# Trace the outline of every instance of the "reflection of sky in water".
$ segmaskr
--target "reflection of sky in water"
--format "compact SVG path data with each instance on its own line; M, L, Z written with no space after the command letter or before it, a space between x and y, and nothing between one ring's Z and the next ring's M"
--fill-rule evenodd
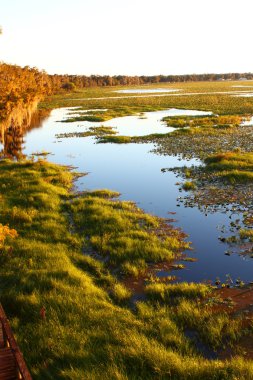
M252 85L234 85L231 87L236 88L252 88L253 87L253 83Z
M82 122L80 121L71 123L71 131L81 132L92 126L109 126L117 129L116 130L120 135L131 136L141 136L154 133L166 133L176 130L173 128L166 127L166 123L161 121L162 118L170 116L193 116L210 115L210 112L187 110L173 109L160 111L144 113L138 116L128 116L115 118L104 122L90 122L86 121ZM65 127L69 128L69 123L62 123L62 133L67 133Z
M176 212L175 218L178 221L174 225L180 227L189 234L189 238L193 243L194 251L189 255L198 258L198 263L185 263L187 268L174 273L183 280L198 281L206 279L214 279L218 275L225 281L225 275L229 273L235 279L238 275L245 281L252 281L252 259L245 259L235 254L231 256L223 255L228 246L218 240L220 233L216 227L223 224L228 227L230 222L239 217L236 215L230 220L225 213L218 213L205 215L196 208L177 207L177 197L184 194L179 192L175 183L181 180L172 172L161 172L162 168L186 165L197 164L196 160L186 161L168 156L159 156L149 152L154 144L95 144L93 137L83 138L74 138L56 139L55 134L79 131L78 123L59 123L55 122L66 116L67 109L59 109L53 111L50 117L43 123L42 128L29 131L25 138L25 146L24 153L29 154L33 152L45 150L54 153L48 156L49 161L77 167L79 172L88 172L89 175L82 177L75 184L80 190L89 189L107 188L118 191L122 194L121 199L134 201L147 212L163 217L171 217L167 212ZM126 119L133 122L129 128L133 130L135 125L147 121L132 117L122 117L123 128L127 129ZM158 113L152 112L147 129L151 128L152 122L158 119ZM107 125L112 125L112 119ZM166 111L162 111L164 117ZM89 126L95 124L89 122ZM162 126L166 131L168 128Z
M182 91L179 89L171 89L161 88L157 88L155 89L134 89L118 90L113 92L118 93L124 93L128 94L135 93L139 94L146 93L166 93Z
M248 120L243 122L242 125L245 126L252 126L253 124L253 117L252 117Z
M253 97L253 93L242 93L244 94L239 94L233 96L235 97Z

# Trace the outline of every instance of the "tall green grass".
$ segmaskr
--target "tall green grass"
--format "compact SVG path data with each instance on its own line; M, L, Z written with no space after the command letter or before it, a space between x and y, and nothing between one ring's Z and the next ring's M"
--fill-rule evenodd
M205 170L214 172L217 177L223 178L227 180L231 183L245 183L253 181L253 172L252 174L253 166L253 153L244 153L240 151L235 151L233 152L220 153L209 156L205 160L206 166Z
M167 305L160 306L156 300L152 300L152 305L146 302L138 303L135 311L128 307L129 292L94 254L84 255L83 248L88 236L101 237L100 231L115 234L115 222L117 231L122 232L124 244L120 245L117 253L114 240L104 246L111 248L114 260L120 263L123 259L135 256L131 249L124 255L122 246L126 243L123 229L130 228L131 236L136 245L139 237L141 246L143 241L156 242L154 231L161 221L143 213L130 203L110 200L107 191L84 195L76 199L77 195L70 193L73 175L65 168L44 162L22 162L0 161L0 168L0 223L16 230L19 236L8 241L8 250L0 249L0 299L10 320L17 339L34 379L109 379L235 379L251 379L253 375L253 364L239 357L229 362L210 361L202 357L195 346L184 334L186 306L180 301L175 310ZM200 306L190 297L187 316L195 315L195 325L204 320L212 326L209 314L193 312ZM167 240L165 235L160 244L161 252L155 251L154 258L167 257L168 251L180 248L175 240ZM148 257L152 252L140 250L137 256ZM223 338L210 327L210 336L217 334ZM41 308L45 308L45 319L41 314ZM101 220L107 221L109 225L103 226ZM229 324L220 321L220 327ZM73 219L69 219L70 209Z
M75 199L69 203L69 206L74 222L83 233L86 238L86 249L92 248L92 250L107 258L107 264L125 269L131 265L142 265L140 259L147 263L151 262L168 261L178 256L182 250L189 248L189 243L184 242L179 231L168 227L162 219L146 214L131 202L124 202L113 199L107 199L104 194L104 190L101 193L97 192L87 193L82 197Z

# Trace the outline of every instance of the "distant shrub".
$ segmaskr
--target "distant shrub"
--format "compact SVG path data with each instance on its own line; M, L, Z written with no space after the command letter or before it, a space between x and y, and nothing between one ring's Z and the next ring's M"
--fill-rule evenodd
M76 87L74 83L72 82L65 82L67 83L63 83L61 87L63 89L67 91L73 91Z

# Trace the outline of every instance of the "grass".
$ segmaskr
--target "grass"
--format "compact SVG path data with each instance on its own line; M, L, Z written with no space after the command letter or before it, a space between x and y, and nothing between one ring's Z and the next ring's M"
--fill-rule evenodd
M179 297L194 299L206 297L211 291L210 287L204 284L190 283L169 284L159 283L151 284L146 287L146 291L149 298L154 299L158 299L165 302L169 302Z
M238 133L234 125L221 125L217 126L209 126L207 127L199 126L188 128L181 128L177 129L173 132L165 133L158 133L141 136L125 136L121 135L117 136L107 135L97 135L98 143L114 143L118 144L139 143L148 143L152 142L157 144L156 151L158 153L162 152L162 154L169 154L173 153L174 155L178 154L183 155L187 154L186 145L188 142L188 148L192 148L191 153L191 157L196 154L203 156L205 154L205 150L210 149L210 145L212 146L212 140L222 141L221 138L225 139ZM67 134L66 137L74 135L81 136L88 132L83 133ZM197 154L196 152L197 148L203 148L203 153L199 149ZM180 142L184 142L184 146L180 146ZM206 145L209 140L211 144ZM64 137L64 135L60 135L60 137Z
M253 152L253 146L252 127L247 126L233 127L229 126L224 128L208 127L200 127L176 129L175 132L170 133L160 137L151 139L150 142L156 143L155 144L154 152L161 155L168 155L179 156L185 158L199 158L204 161L208 156L222 152L224 153L232 151L236 149L240 149L246 152Z
M131 202L120 202L117 198L120 194L106 189L83 193L79 195L71 193L73 175L65 168L40 160L36 162L0 161L0 299L5 308L34 379L173 379L248 380L253 378L253 362L238 357L229 361L209 360L203 356L198 343L205 344L211 352L225 345L235 345L242 335L250 332L245 331L240 319L236 319L224 312L216 312L208 304L208 298L213 296L212 289L204 284L171 284L155 282L147 285L145 291L147 300L133 304L131 291L120 282L123 276L144 276L151 262L170 261L188 246L184 241L184 234L169 227L160 219L144 213ZM223 150L245 145L250 152L253 146L250 127L238 127L239 120L252 112L253 98L238 98L225 94L227 90L234 91L232 82L203 83L183 83L171 85L183 89L182 93L193 92L192 96L139 97L132 96L126 98L112 92L110 88L94 88L46 99L39 107L45 109L80 105L79 114L71 115L67 122L85 120L95 121L173 107L210 111L221 116L190 118L171 118L166 120L178 129L172 134L159 134L141 137L113 136L113 131L105 127L91 128L85 133L97 137L99 142L128 143L154 141L158 153L186 154L204 158ZM231 152L236 155L231 159L231 154L207 161L211 173L237 178L251 175L251 158L240 152ZM251 230L239 230L241 238L251 240ZM91 108L109 109L102 114L98 111L84 114L83 110ZM184 174L188 180L194 174L192 169ZM40 310L44 307L46 311L46 319L41 318ZM96 97L109 97L109 99L93 99ZM189 330L197 339L189 337ZM112 99L116 94L121 99Z
M80 116L70 117L61 121L62 122L66 123L70 123L80 121L98 122L102 122L106 120L101 116L91 115L82 115L84 116Z
M88 128L88 130L84 132L74 132L57 134L56 137L59 138L79 137L85 137L94 136L97 138L101 138L101 136L110 136L118 133L111 127L102 126L100 127L92 127Z
M211 310L197 302L194 295L202 293L195 288L190 295L183 285L174 285L174 292L179 303L173 306L159 304L160 293L149 302L138 303L136 313L128 305L131 294L96 255L82 253L88 236L93 237L99 238L116 226L119 234L113 241L107 240L103 250L109 248L113 259L120 263L129 258L135 257L135 253L128 246L124 254L121 242L131 238L136 246L138 241L141 247L136 256L151 260L168 255L168 247L172 251L181 247L183 243L175 237L167 239L165 232L157 241L154 235L161 221L144 213L131 203L110 199L118 195L106 190L83 194L79 197L71 192L73 175L65 168L40 160L36 162L13 162L5 160L0 162L1 195L0 200L0 226L6 226L4 236L11 231L18 231L2 240L0 275L0 298L10 320L11 324L34 379L132 379L226 379L251 379L253 375L252 363L241 358L233 359L229 362L210 361L201 356L196 345L184 333L185 326L199 326L199 337L205 336L212 346L225 337L236 342L236 324L232 325L229 319L212 316ZM159 250L142 251L144 240L159 245ZM41 317L41 309L45 308L45 318ZM208 326L208 334L203 332L204 326ZM189 300L184 300L184 291ZM119 251L115 248L117 239ZM71 209L72 219L68 220Z
M122 136L104 136L100 138L99 137L98 143L112 143L121 144L125 144L133 142L133 138L129 136L124 136L120 135Z
M238 126L243 122L243 118L237 115L227 115L223 116L211 116L205 117L201 116L197 116L191 117L193 116L170 117L166 117L162 120L166 121L168 127L179 128L193 128L197 127L208 128L212 127L219 128L224 128Z
M234 152L219 153L208 157L205 160L206 166L204 170L214 172L216 176L228 181L231 183L245 183L253 181L253 175L252 171L253 167L253 153L249 152L245 153L238 151Z
M98 137L98 143L114 143L119 144L138 143L144 143L152 141L155 139L157 140L159 139L163 139L170 134L157 133L156 134L152 134L141 136L125 136L121 135L119 136L106 136Z
M86 237L86 250L91 249L107 259L107 264L119 268L128 269L128 273L131 266L140 264L143 268L143 259L145 263L173 260L183 250L189 247L189 243L184 242L182 232L167 226L163 220L153 216L146 214L131 202L124 202L113 199L108 199L108 195L107 191L86 193L81 197L75 199L69 203L69 208L74 222L82 233L83 230Z
M128 261L124 262L121 266L122 273L127 276L131 276L132 277L137 278L140 276L144 275L147 270L148 266L144 259L136 259L138 260L130 261L132 262Z
M245 229L240 229L239 231L239 235L241 239L248 239L248 241L253 242L253 230L249 229L251 230Z
M208 117L193 117L189 116L164 118L170 125L178 128L173 133L134 137L128 136L115 136L109 135L98 136L98 143L129 143L152 142L156 144L155 152L159 154L180 155L188 158L197 157L203 159L209 155L223 150L228 151L238 147L248 151L253 151L252 127L238 127L242 119L247 118L252 112L253 98L234 97L240 89L234 87L239 82L216 82L178 83L161 85L167 88L171 87L182 90L178 93L160 97L146 95L140 98L133 95L116 94L114 91L121 89L116 87L90 88L64 95L60 94L48 98L40 104L41 108L50 109L60 107L80 106L74 112L79 112L79 116L86 116L83 111L94 109L94 113L89 111L93 115L101 117L105 120L122 116L142 114L149 111L162 110L172 108L177 108L208 111L214 114ZM156 83L142 88L156 88ZM246 83L240 81L240 85L248 85Z
M79 106L83 109L103 109L108 108L107 114L109 118L123 116L132 115L138 113L171 108L178 108L208 111L221 115L249 115L252 111L253 99L233 96L225 92L229 92L236 94L239 89L233 88L232 85L238 85L238 82L210 82L180 83L164 84L165 88L173 87L171 88L181 89L180 93L170 94L160 97L146 95L140 98L135 95L128 94L127 98L124 94L114 93L122 87L87 88L67 94L61 94L49 97L40 104L40 107L49 109L63 107ZM157 84L146 86L141 86L146 89L157 87ZM244 85L248 82L240 82L240 85ZM193 95L183 95L189 93ZM108 120L105 113L104 117ZM159 88L161 87L159 82Z
M196 184L194 182L190 181L187 181L183 184L182 188L186 191L195 190L196 188Z

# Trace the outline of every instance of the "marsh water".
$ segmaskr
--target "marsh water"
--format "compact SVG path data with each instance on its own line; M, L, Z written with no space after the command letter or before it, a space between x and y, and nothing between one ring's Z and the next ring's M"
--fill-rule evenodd
M165 93L181 91L180 89L172 89L160 88L157 88L153 89L132 89L118 90L113 92L129 94L134 93L132 94L138 93L136 94L148 93Z
M227 213L219 212L205 214L196 207L186 208L178 198L184 196L184 191L179 192L179 186L175 184L181 180L173 171L164 171L160 169L185 166L198 165L200 161L194 160L184 160L171 156L160 156L151 152L154 147L153 143L135 144L97 144L94 137L80 137L56 138L57 134L87 131L88 127L101 125L117 127L119 134L125 135L145 135L151 133L166 133L171 130L160 120L165 116L182 115L194 115L207 114L203 112L172 109L166 111L152 112L136 116L131 116L113 119L103 123L83 122L65 123L60 121L67 118L75 109L62 108L52 111L49 117L42 122L40 126L27 132L23 139L22 151L26 155L44 151L50 152L48 160L56 163L73 166L80 172L89 173L81 178L74 184L79 191L107 188L121 193L120 199L135 201L139 207L152 214L162 217L175 219L174 226L180 228L189 235L188 240L192 242L192 250L186 253L191 257L196 258L197 262L185 262L186 268L169 274L175 274L179 280L192 281L214 280L218 276L224 281L229 273L233 279L239 277L246 282L252 281L253 259L248 256L241 256L235 253L229 256L224 254L228 248L227 244L219 241L220 229L229 231L231 221L243 217L236 212L230 219ZM156 274L159 276L168 275L168 273L161 270Z

